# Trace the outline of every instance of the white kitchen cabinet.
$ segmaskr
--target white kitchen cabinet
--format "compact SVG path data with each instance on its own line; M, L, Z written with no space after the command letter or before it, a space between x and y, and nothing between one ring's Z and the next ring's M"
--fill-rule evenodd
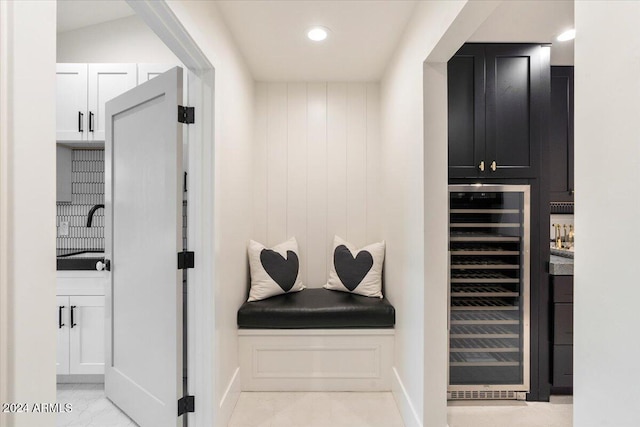
M69 374L69 345L70 331L68 319L69 315L69 297L65 296L56 296L57 310L56 312L58 329L57 340L56 373L59 375L65 375Z
M57 64L57 141L63 141L69 143L80 143L103 142L105 137L104 129L105 103L116 96L136 86L137 82L137 64Z
M69 352L69 368L70 374L104 374L104 344L105 298L101 296L69 296L70 318L73 313L73 323L70 323Z
M89 141L104 141L105 137L105 106L106 102L119 95L136 86L137 82L137 68L136 64L88 64L88 115L87 119L88 137Z
M104 306L104 296L57 296L58 311L57 370L57 375L94 374L104 374L104 321L105 317Z
M57 64L56 79L56 105L57 109L56 118L57 130L56 139L62 141L84 141L87 137L86 132L87 98L87 64Z
M105 348L105 298L104 294L105 280L105 272L91 271L57 271L57 298L56 323L58 327L57 348L57 375L79 375L104 374Z

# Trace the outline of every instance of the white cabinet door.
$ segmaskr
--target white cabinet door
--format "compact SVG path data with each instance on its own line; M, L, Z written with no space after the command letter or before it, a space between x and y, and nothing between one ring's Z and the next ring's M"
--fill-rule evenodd
M105 354L104 345L104 329L105 321L104 296L69 296L70 308L70 357L70 366L69 370L71 374L103 374Z
M105 106L106 102L119 95L136 86L137 82L137 68L136 64L88 64L88 106L87 121L88 141L104 141L105 137Z
M87 139L87 64L57 64L56 79L56 88L57 110L56 114L57 134L56 139L59 141L82 141Z
M107 309L105 395L141 427L178 427L183 425L183 417L178 417L178 401L183 395L183 325L182 272L177 265L177 254L182 248L182 203L183 193L182 144L182 125L177 122L178 101L182 98L182 69L175 68L127 92L107 103L107 137L105 143L105 224L105 256L112 261L106 289Z
M58 327L57 332L56 372L59 375L65 375L69 374L69 311L69 297L65 296L57 296L56 299L57 308L56 315L57 316L56 320Z

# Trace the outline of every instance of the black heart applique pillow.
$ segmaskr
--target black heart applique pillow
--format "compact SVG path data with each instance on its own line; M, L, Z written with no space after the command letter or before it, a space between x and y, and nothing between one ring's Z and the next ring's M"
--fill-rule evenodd
M289 292L301 291L305 288L301 281L297 240L293 238L271 248L267 248L258 242L251 240L248 249L251 278L251 286L248 301L256 301Z
M382 267L384 259L385 242L371 244L359 249L350 244L339 237L334 236L333 253L328 281L324 288L334 290L349 292L365 296L382 298Z

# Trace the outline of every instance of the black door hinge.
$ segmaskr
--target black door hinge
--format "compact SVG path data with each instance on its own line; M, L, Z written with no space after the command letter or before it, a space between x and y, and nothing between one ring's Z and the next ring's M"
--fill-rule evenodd
M182 270L183 269L184 269L194 268L194 252L186 251L184 251L177 254L178 256L178 269Z
M186 413L190 412L194 412L194 396L190 396L188 395L178 400L178 416L180 416Z
M186 107L178 105L178 123L193 124L195 121L195 111L194 107Z

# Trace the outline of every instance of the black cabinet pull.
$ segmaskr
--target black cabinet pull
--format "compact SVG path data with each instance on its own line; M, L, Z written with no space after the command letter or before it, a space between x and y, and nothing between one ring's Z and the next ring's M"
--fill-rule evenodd
M78 116L78 130L79 132L83 132L83 113L79 111Z
M76 307L75 305L71 306L70 305L71 313L71 323L70 327L72 328L77 325L76 324L74 318L74 311Z
M89 118L88 122L89 126L89 132L94 132L93 125L93 117L94 115L90 110L89 114Z
M66 307L64 306L59 306L59 325L59 329L66 325L62 321L63 318L63 309Z

